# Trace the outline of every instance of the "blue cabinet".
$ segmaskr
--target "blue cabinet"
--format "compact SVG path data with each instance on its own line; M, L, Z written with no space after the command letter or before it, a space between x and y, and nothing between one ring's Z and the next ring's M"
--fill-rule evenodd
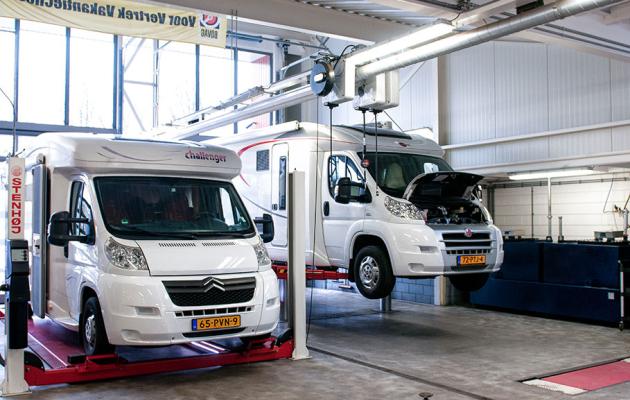
M630 295L626 277L630 270L630 245L618 243L605 244L601 243L552 243L530 240L505 242L505 261L501 271L492 275L487 284L478 291L471 293L470 299L472 304L551 316L605 323L623 326L626 319L622 302L628 310Z

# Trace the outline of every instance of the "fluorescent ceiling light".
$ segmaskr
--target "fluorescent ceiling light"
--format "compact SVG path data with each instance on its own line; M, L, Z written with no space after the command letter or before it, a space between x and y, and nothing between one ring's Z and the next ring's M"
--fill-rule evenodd
M361 65L373 60L387 56L395 53L421 45L439 38L453 32L455 28L449 23L439 22L429 26L421 28L411 33L392 40L374 45L350 55L347 60L354 65Z
M568 177L589 175L594 173L593 169L587 168L583 168L579 169L569 169L561 170L541 171L524 173L520 173L509 175L509 180L528 180L543 179L563 177Z

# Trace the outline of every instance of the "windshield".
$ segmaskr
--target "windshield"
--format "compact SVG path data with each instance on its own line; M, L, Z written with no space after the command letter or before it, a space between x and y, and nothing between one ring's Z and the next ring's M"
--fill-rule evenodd
M396 153L378 152L378 179L377 184L384 192L393 197L402 198L406 188L413 178L421 174L443 171L452 171L452 169L444 159L425 155L405 153ZM366 157L369 161L369 165L368 170L372 177L376 176L376 152L367 152Z
M105 224L109 232L117 236L130 239L155 239L155 237L177 239L194 239L204 237L248 237L256 233L240 199L231 183L198 179L159 177L100 177L94 179L98 200Z

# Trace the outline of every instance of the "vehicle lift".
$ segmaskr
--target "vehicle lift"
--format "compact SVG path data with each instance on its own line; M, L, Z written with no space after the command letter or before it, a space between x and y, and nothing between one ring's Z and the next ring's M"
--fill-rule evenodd
M305 201L304 173L295 171L289 174L289 246L290 256L287 270L291 309L288 328L280 337L272 337L253 342L242 348L233 349L208 341L204 341L153 349L123 348L116 354L84 356L77 337L48 319L30 319L28 309L30 300L28 242L13 235L8 235L7 248L6 282L0 289L6 291L4 313L0 312L0 321L4 322L5 334L4 362L5 374L0 396L10 396L30 393L30 387L69 383L77 383L240 364L291 358L297 360L309 358L309 353L306 347L306 314L305 293L306 281L303 255L305 251L305 220L304 207L290 207ZM13 165L24 165L23 160L9 158L9 172Z

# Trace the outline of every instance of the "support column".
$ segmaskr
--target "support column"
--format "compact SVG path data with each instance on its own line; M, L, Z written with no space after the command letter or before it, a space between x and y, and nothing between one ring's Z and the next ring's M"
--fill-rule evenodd
M441 56L436 59L434 67L435 81L434 83L437 96L433 130L440 145L445 145L449 144L448 131L449 127L448 98L446 89L447 85L447 76L441 71L445 71L447 67L447 56ZM434 305L446 305L449 303L448 288L449 283L447 278L443 276L439 276L434 279ZM448 152L445 156L448 160Z
M553 241L552 232L552 190L551 179L549 176L547 179L547 193L548 209L548 213L547 217L548 221L548 230L546 240L549 241Z
M309 352L306 346L306 303L305 296L306 280L305 257L305 228L306 221L305 206L305 173L301 171L294 171L289 174L289 196L288 219L288 246L289 250L288 267L288 279L290 316L289 325L293 332L294 343L293 360L310 358Z
M13 260L22 262L27 271L26 280L28 276L28 259L27 250L13 255L11 241L21 241L26 249L28 245L24 241L24 213L25 162L23 158L9 157L8 162L9 183L8 188L10 193L18 198L12 200L12 196L8 196L9 202L7 209L7 217L13 212L21 217L7 218L7 229L6 256L7 263L6 280L7 287L10 283L10 273L12 269L10 264ZM22 319L24 326L17 324L21 319L10 316L9 296L5 295L5 308L6 312L4 320L5 332L4 355L5 364L3 381L0 388L0 396L10 396L28 393L30 388L24 378L24 348L26 344L26 337L16 340L12 344L11 335L27 334L21 330L26 329L26 321ZM11 301L21 294L11 292ZM16 292L22 286L14 282ZM10 326L10 320L16 321L16 326ZM26 310L16 310L18 316ZM24 290L28 291L28 279ZM23 342L21 345L15 342Z
M380 299L380 309L381 313L390 313L392 310L392 301L391 294L386 297Z

